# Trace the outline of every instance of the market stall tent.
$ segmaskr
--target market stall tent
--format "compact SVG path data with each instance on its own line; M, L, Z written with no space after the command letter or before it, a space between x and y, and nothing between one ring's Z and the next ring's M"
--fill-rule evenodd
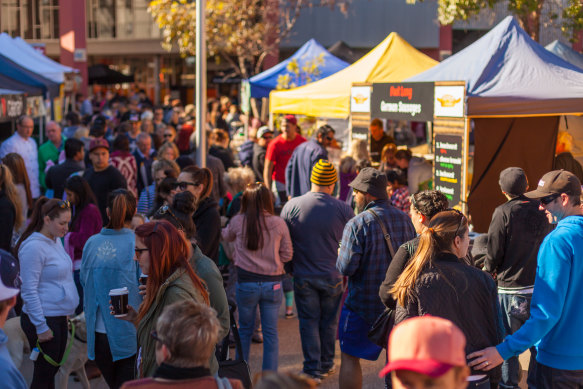
M270 92L278 87L278 77L294 74L288 70L288 64L295 60L300 68L305 65L318 58L322 58L322 63L318 68L319 74L315 79L321 79L329 76L347 67L349 64L331 54L320 44L315 39L311 39L298 49L292 56L267 70L254 76L249 79L251 97L256 98L268 97ZM305 85L308 81L304 77L296 82L297 86Z
M21 66L3 55L0 55L0 84L4 88L23 91L24 92L35 95L41 94L46 95L47 93L53 96L58 96L60 83L55 82Z
M56 83L63 83L65 79L65 73L70 73L76 71L72 68L64 66L54 61L38 52L27 43L20 38L14 38L3 32L0 36L0 54L6 57L20 66L30 71L40 75Z
M382 42L359 60L350 66L328 77L304 86L284 91L271 91L270 96L270 112L298 114L317 117L346 119L350 114L350 91L353 83L398 82L435 66L437 62L414 48L395 32L386 37Z
M556 55L560 57L566 61L576 66L581 69L583 69L583 54L576 51L569 46L562 42L555 40L547 45L545 48Z
M540 177L552 169L559 121L562 115L583 113L583 71L555 55L531 39L514 18L509 16L472 45L445 60L436 67L407 79L412 82L431 81L466 81L466 117L473 118L473 125L475 148L473 175L468 201L469 209L476 231L486 232L495 207L505 201L498 184L499 174L504 168L511 166L522 167L526 172L531 188L535 187Z

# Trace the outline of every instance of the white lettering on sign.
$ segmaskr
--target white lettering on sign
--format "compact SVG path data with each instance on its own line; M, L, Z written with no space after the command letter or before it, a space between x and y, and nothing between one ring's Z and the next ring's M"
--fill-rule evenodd
M436 162L449 163L459 165L463 164L462 163L462 159L460 158L449 157L441 156L437 155L439 156L436 156Z
M10 117L15 117L21 115L23 108L23 103L21 99L17 100L8 100L6 101L7 105L7 116Z
M455 193L455 189L453 188L442 186L437 184L436 189L437 190L445 194L453 195Z
M414 104L404 103L400 101L397 103L392 103L381 101L380 110L382 112L408 113L413 117L417 114L421 113L422 108L420 104Z
M451 143L438 141L437 144L437 148L440 148L450 150L458 150L458 144L456 143Z
M455 172L450 172L441 170L437 170L436 172L436 176L440 177L451 178L455 178Z

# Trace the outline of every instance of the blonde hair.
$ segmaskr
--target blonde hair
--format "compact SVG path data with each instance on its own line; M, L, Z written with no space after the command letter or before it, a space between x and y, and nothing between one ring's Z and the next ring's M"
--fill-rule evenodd
M456 236L463 237L468 229L467 218L461 212L453 210L446 210L438 213L432 218L428 227L421 235L418 248L403 272L393 286L390 293L393 297L401 306L405 306L409 298L415 290L416 283L425 269L432 266L432 263L438 254L450 251Z
M170 351L170 357L167 363L174 366L183 368L201 366L208 367L210 358L218 341L218 335L220 326L216 311L210 307L185 298L166 307L158 319L156 326L156 330L161 341Z
M392 154L393 156L397 153L397 148L396 144L392 143L387 143L383 148L381 152L380 162L386 162L386 158L387 156Z
M15 217L14 230L19 230L22 225L23 225L24 221L22 210L23 205L22 204L16 188L14 184L12 174L9 168L5 164L0 163L0 190L3 190L9 200L13 204L15 211Z
M250 168L246 166L247 167L235 167L229 169L225 176L225 181L228 186L231 190L232 194L236 194L245 190L248 185L253 183L255 179L255 174Z
M179 150L175 143L173 142L165 142L158 150L158 154L159 156L163 156L165 152L169 149L172 149L174 152L177 159L180 155Z
M350 150L348 154L350 156L356 161L363 160L370 160L369 152L367 148L368 146L367 141L360 139L353 139L350 146Z

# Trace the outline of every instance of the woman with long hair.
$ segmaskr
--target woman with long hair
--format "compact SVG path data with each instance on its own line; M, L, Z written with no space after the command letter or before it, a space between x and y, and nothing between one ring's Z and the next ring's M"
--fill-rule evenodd
M436 190L427 190L415 194L411 196L410 216L416 232L418 235L413 239L400 246L393 257L387 270L385 279L380 287L379 294L381 300L385 306L394 310L396 307L396 301L391 297L390 290L394 284L402 273L415 253L419 244L420 236L425 230L429 224L433 216L440 212L445 211L448 207L448 200L444 194Z
M25 219L22 212L22 204L17 189L14 184L12 174L10 170L7 166L0 162L0 221L0 249L10 252L11 251L13 232L18 230L24 225Z
M390 291L397 304L395 319L395 325L409 317L420 316L428 314L449 319L463 331L467 339L466 354L499 344L502 340L504 333L496 286L492 278L486 273L464 263L461 259L466 256L469 244L469 232L467 219L460 211L448 210L436 214L431 220L427 228L421 234L417 251ZM490 382L498 384L502 372L497 368L490 371L485 376L483 371L472 371L473 376L468 388L490 388Z
M250 343L254 328L256 309L259 305L264 338L262 370L278 370L278 345L277 322L279 309L283 298L282 281L285 274L284 263L292 260L293 250L289 230L284 220L274 214L272 192L259 182L248 186L243 194L240 214L233 217L222 233L223 240L235 242L234 263L237 269L237 283L236 290L242 348L244 359L249 360Z
M122 319L134 322L136 326L140 360L138 362L140 377L149 377L153 375L157 367L156 360L156 340L152 336L152 332L155 328L157 320L165 307L177 301L188 299L201 303L209 304L209 297L204 282L198 277L189 263L190 253L190 245L184 237L173 225L166 221L153 221L140 226L135 230L135 257L143 274L147 275L146 287L144 299L137 312L129 304L128 309L129 313Z
M33 205L33 201L30 182L29 178L23 158L18 153L8 153L1 161L9 168L12 175L13 181L21 201L22 206L21 209L23 220L26 220L29 212ZM25 226L23 222L20 229L15 231L21 234L24 230Z
M81 262L80 279L84 289L84 305L87 334L87 350L89 359L94 360L110 388L119 388L125 382L133 379L137 348L135 327L130 323L117 320L109 314L109 290L127 287L129 304L137 309L141 300L138 291L139 268L134 260L135 236L130 227L132 219L136 211L136 200L132 193L125 189L116 189L108 197L106 212L110 222L98 234L90 237L85 245Z
M188 191L194 195L195 201L195 212L193 216L193 220L196 226L197 234L197 242L202 252L218 265L219 248L219 244L221 232L221 225L220 216L217 203L211 196L213 185L213 176L210 170L206 168L199 168L195 166L187 166L180 174L176 183L176 192Z
M100 232L103 225L100 212L93 192L87 181L81 176L70 176L65 183L65 191L67 199L72 205L73 214L69 232L65 237L64 246L73 261L74 279L80 299L80 304L76 310L76 314L80 314L83 310L83 289L81 285L79 276L82 259L83 249L88 239L92 236Z
M143 189L139 196L138 205L137 207L138 213L146 214L153 209L156 198L156 190L164 178L171 177L176 178L180 173L180 169L176 162L163 159L158 159L152 163L152 177L154 181L151 185Z
M20 263L22 282L21 294L23 302L21 317L21 327L27 338L31 349L38 347L40 354L34 363L34 370L31 388L54 388L54 376L60 368L48 362L45 356L59 363L63 360L68 337L68 327L67 316L73 315L79 303L79 299L73 278L72 262L61 241L67 232L71 216L71 210L68 202L41 196L36 202L30 221L15 249Z

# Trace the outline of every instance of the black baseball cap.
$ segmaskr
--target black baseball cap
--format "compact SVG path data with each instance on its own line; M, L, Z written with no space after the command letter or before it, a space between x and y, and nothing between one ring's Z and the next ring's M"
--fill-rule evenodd
M527 178L523 169L518 167L510 167L505 169L500 173L499 182L502 191L511 195L519 196L523 194L527 189L528 185Z
M568 171L562 169L560 170L555 170L547 173L539 180L537 189L536 190L525 193L525 196L532 199L539 199L551 195L564 193L570 196L575 196L579 197L581 194L581 182L574 174Z
M371 167L368 167L361 170L358 175L349 185L354 189L364 193L367 193L379 199L387 200L388 196L386 191L387 185L387 179L385 174L376 169Z

